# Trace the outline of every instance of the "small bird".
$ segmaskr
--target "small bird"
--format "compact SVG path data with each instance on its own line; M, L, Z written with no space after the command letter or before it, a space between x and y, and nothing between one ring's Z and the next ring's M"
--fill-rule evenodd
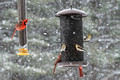
M83 77L83 75L82 66L79 66L79 76L82 77Z
M57 64L57 63L61 62L61 54L57 57L57 61L56 59L54 66L53 75L54 75Z
M75 44L76 50L83 52L85 51L80 45L76 44L76 46Z
M66 50L66 45L64 44L63 43L60 51L61 51L61 52Z
M15 25L15 29L16 28L11 38L12 39L17 29L18 31L21 30L22 30L26 28L26 26L28 19L24 19L26 20L21 20L18 22L19 23Z
M91 38L91 34L89 34L84 38L84 42L89 42L89 41Z

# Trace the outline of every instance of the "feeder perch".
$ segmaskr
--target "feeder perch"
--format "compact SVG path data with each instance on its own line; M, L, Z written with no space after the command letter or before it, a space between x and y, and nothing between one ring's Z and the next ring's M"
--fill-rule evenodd
M82 22L82 18L86 17L87 15L84 11L76 9L71 7L70 9L65 9L56 13L56 17L59 17L60 18L60 22L61 36L61 47L62 45L61 49L63 49L59 51L61 51L61 62L58 63L58 66L67 67L78 67L83 65L87 65L87 62L84 61L84 50L82 49L83 47L83 35ZM75 46L77 45L78 47Z

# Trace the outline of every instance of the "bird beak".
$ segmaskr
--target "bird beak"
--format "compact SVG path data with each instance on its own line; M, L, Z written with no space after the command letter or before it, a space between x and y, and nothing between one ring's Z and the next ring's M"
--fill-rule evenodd
M26 22L29 20L27 19L23 20Z

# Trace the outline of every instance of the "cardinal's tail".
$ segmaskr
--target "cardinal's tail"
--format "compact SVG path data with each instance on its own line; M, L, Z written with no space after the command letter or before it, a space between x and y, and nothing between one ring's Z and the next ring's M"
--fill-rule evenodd
M79 76L82 77L83 77L83 75L82 66L79 66Z
M57 64L54 65L53 75L54 75L56 67Z
M16 28L11 38L12 39L16 31Z

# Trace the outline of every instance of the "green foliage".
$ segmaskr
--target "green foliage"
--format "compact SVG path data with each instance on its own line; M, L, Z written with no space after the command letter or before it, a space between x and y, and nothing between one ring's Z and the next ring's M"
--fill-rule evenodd
M14 19L18 16L17 11L17 10L12 9L8 9L4 11L3 10L2 15L3 15L5 20L10 20ZM12 19L9 18L10 16L11 18Z

